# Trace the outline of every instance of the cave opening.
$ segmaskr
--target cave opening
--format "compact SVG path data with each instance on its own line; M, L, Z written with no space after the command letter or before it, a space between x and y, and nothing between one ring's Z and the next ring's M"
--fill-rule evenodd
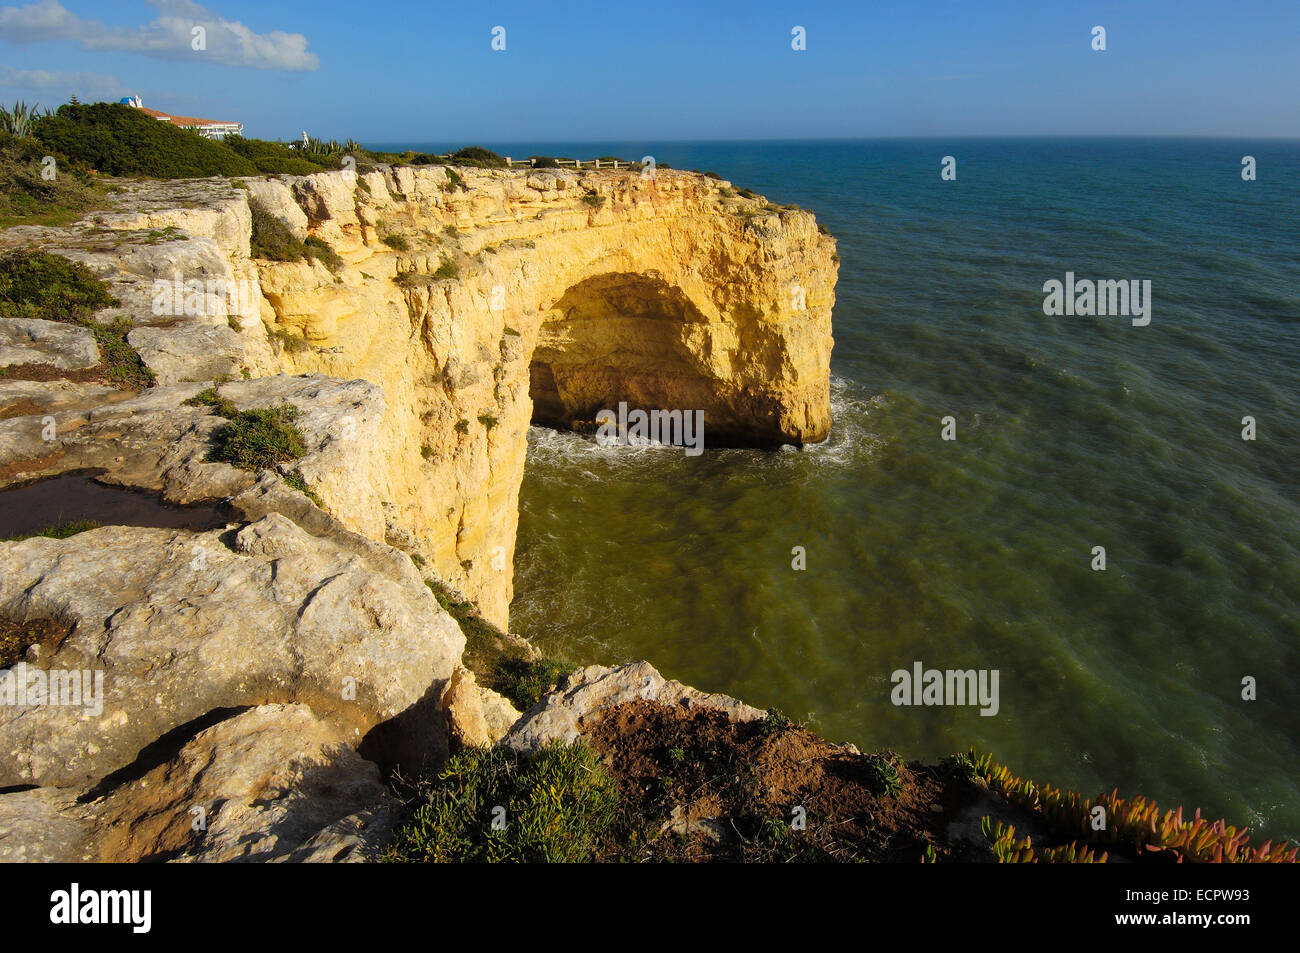
M593 432L601 410L617 413L620 403L649 413L653 411L699 411L715 405L715 375L710 374L704 357L710 348L709 322L683 291L654 274L608 273L585 279L569 288L545 314L530 366L530 394L533 404L532 423L554 429Z

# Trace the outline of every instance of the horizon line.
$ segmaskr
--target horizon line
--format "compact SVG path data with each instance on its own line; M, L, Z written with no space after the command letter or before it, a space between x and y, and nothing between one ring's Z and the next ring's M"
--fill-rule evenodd
M476 141L491 141L503 144L538 145L549 144L601 144L654 142L669 144L709 144L837 142L991 140L1031 140L1035 139L1074 140L1112 139L1119 140L1148 140L1152 139L1230 141L1247 140L1273 142L1300 142L1300 136L1200 134L1093 134L1035 133L1030 134L892 135L870 136L707 138L682 138L668 139L656 137L595 139L591 138L557 139L498 139L483 137ZM436 139L421 140L413 139L369 140L366 145L436 144L448 141Z

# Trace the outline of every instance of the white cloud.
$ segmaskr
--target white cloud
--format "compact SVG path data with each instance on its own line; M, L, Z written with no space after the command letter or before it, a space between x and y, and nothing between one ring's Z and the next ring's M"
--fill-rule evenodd
M260 35L240 22L228 20L191 0L148 0L160 13L152 22L135 27L109 27L99 21L83 19L62 6L57 0L41 0L24 6L0 7L0 38L20 44L61 40L75 43L87 50L134 52L161 59L174 60L206 59L212 62L263 69L306 71L319 69L319 58L307 50L308 40L304 35L276 30ZM192 30L199 25L206 31L206 50L192 50Z
M114 76L92 73L37 70L22 70L0 65L0 87L15 89L43 91L92 90L105 94L120 92L124 85Z

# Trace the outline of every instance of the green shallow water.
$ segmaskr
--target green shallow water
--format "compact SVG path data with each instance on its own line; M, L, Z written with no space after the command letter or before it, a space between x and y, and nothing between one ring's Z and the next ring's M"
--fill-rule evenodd
M1253 825L1272 837L1300 837L1300 718L1296 717L1300 608L1300 502L1295 475L1300 422L1300 199L1300 149L1295 144L1132 140L970 141L596 146L617 155L644 149L678 167L708 168L770 197L810 207L838 238L841 261L832 367L834 427L827 443L797 451L716 450L694 458L669 448L600 448L588 438L533 427L522 495L512 626L548 653L587 664L649 659L669 677L799 716L828 737L929 760L978 743L1022 774L1093 793L1115 787ZM1044 317L1042 283L1070 270L1082 277L1152 279L1152 325L1136 329L1124 318ZM1000 713L982 718L976 708L893 706L889 673L920 660L928 667L1000 670ZM1242 183L1239 160L1254 153L1269 181ZM940 183L939 156L958 155L959 181ZM1240 440L1242 415L1259 420L1259 441ZM1242 676L1258 678L1258 701L1240 699ZM940 440L940 417L956 417L958 440ZM1091 571L1091 548L1106 547L1108 570ZM791 569L793 546L807 548L807 570Z

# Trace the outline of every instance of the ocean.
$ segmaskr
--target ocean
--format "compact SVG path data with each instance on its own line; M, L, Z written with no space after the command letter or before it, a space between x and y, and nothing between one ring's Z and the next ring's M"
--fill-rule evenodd
M1113 789L1247 825L1268 837L1300 838L1300 499L1296 469L1300 422L1300 142L1182 139L961 139L798 142L491 144L503 154L652 156L675 167L713 171L776 202L804 205L836 236L841 263L834 316L833 433L823 445L778 451L600 447L590 438L532 427L522 496L511 627L548 654L585 664L649 659L669 678L784 711L831 739L928 761L978 745L1025 777L1094 794ZM1150 324L1136 327L1128 316L1044 315L1045 281L1077 279L1150 281ZM928 668L998 670L999 707L893 705L892 672ZM956 159L956 180L940 179L942 157ZM1257 180L1242 180L1244 155L1256 158ZM806 550L806 569L792 569L794 546ZM953 417L956 440L942 440L943 418ZM1254 417L1255 440L1243 440L1243 417Z

